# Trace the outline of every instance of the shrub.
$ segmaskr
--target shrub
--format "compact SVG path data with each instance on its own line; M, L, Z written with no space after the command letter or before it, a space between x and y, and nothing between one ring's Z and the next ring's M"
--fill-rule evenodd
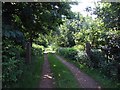
M68 58L68 59L77 61L82 64L90 66L90 61L86 55L87 54L83 51L77 51L76 49L72 48L59 48L57 51L58 53L66 58Z
M43 53L42 48L32 48L32 55L40 55L40 57Z
M79 51L77 55L76 54L76 59L80 64L84 64L85 65L90 66L91 63L86 54L84 51Z
M3 40L2 55L2 87L12 87L10 86L17 82L21 75L23 71L24 61L23 62L24 58L23 56L24 52L24 51L20 45L17 45L12 41L5 39L7 40Z
M92 50L93 54L93 59L94 63L93 61L94 65L96 65L97 68L97 65L100 69L98 70L106 75L106 76L111 77L114 79L116 78L117 74L117 72L116 61L112 60L111 61L106 59L101 50L97 49L94 49ZM107 62L108 61L110 62Z
M93 67L97 68L101 66L105 61L104 55L102 54L101 50L97 49L92 49L92 60L91 60L93 64Z
M9 87L15 83L16 81L17 83L18 77L19 79L23 71L23 67L22 69L23 65L23 61L22 57L21 60L18 60L13 57L9 59L8 60L8 61L3 63L2 66L3 71L2 74L2 83L3 87Z
M59 54L63 56L72 60L76 60L76 56L78 52L78 51L72 48L59 48L57 51Z
M94 69L99 70L100 73L102 73L108 77L112 77L112 79L117 80L117 75L118 77L117 72L118 74L117 65L116 67L117 63L115 60L108 60L106 59L104 54L103 53L100 49L92 49L92 59L90 60L86 54L85 51L77 51L76 49L72 48L60 48L57 50L58 54L59 54L65 57L66 58L70 59L71 60L75 60L79 63L81 64L79 65L85 65L85 66L90 68L91 69L96 68Z

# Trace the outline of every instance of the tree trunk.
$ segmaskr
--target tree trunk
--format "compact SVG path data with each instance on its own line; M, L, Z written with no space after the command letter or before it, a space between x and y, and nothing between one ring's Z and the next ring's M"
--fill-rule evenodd
M91 46L89 42L87 42L85 47L86 53L89 58L91 60L91 64L93 68L92 57Z
M26 45L26 63L29 63L27 64L31 63L31 62L32 54L31 56L32 52L31 48L32 49L33 36L32 32L29 33L30 37Z
M31 62L31 47L30 42L27 42L26 45L26 64L30 64Z
M32 35L31 35L29 40L30 44L31 48L32 46L32 41L33 43Z
M87 42L86 45L86 52L89 58L92 59L92 57L91 46L89 42Z

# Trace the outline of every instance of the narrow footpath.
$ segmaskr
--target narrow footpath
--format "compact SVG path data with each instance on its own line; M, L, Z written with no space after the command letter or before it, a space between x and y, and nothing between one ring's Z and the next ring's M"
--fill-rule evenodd
M51 72L50 65L48 61L47 53L45 53L44 56L44 62L42 71L42 75L39 88L54 88L54 80L53 76Z
M101 88L99 84L89 76L82 72L76 67L72 64L66 61L61 57L56 55L56 56L58 59L59 60L68 67L73 74L77 80L78 82L82 89L83 88L96 88L97 89L98 87L98 90L102 89Z

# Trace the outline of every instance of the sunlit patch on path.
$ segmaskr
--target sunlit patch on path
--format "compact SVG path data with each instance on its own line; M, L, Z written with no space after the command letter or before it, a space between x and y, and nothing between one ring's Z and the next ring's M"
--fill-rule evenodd
M78 82L82 89L83 88L97 88L99 90L101 89L101 87L97 82L87 75L79 70L79 69L72 64L66 61L61 57L56 55L56 56L61 62L67 66L74 75Z
M45 52L44 57L44 62L42 71L42 75L40 83L40 86L38 87L43 88L53 88L54 86L54 79L50 69L50 66L48 60L47 54Z

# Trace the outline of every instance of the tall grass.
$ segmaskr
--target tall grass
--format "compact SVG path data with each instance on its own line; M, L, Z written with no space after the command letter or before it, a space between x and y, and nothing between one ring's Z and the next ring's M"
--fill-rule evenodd
M24 66L24 70L22 75L19 81L17 82L19 83L15 83L17 84L13 86L19 88L38 88L39 83L41 75L42 70L43 60L44 58L42 54L42 56L36 55L38 56L34 56L33 55L31 64L26 65Z

